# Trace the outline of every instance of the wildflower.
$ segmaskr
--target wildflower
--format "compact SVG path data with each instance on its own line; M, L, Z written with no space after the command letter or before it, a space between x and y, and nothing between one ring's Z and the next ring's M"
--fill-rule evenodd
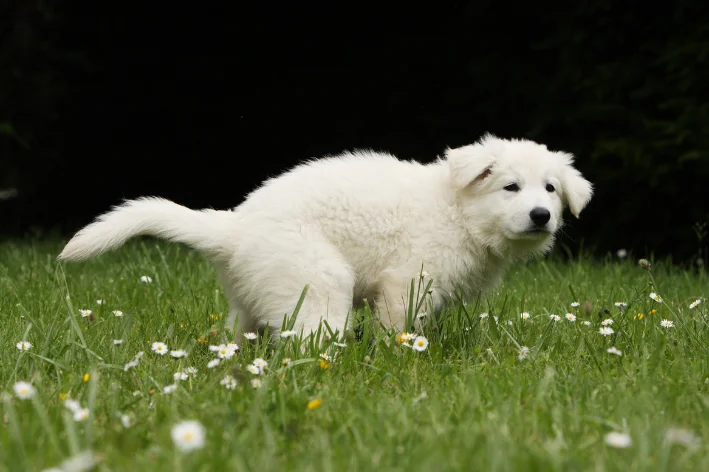
M612 347L606 350L610 354L614 354L618 356L622 356L622 351L618 350L616 347Z
M527 346L522 346L519 353L518 358L521 361L527 358L529 354L530 350Z
M674 325L673 321L665 319L663 319L660 323L661 326L665 328L673 328L674 326Z
M634 319L638 319L641 320L643 319L645 315L642 313L637 313L634 317Z
M575 301L570 304L570 306L575 308L580 306L580 303Z
M320 356L322 359L327 361L330 360L330 356L326 353L321 353Z
M121 339L114 339L113 342L114 345L119 345L123 343L123 340Z
M566 319L570 322L575 322L577 318L574 314L570 313L567 313L565 316Z
M172 350L174 351L170 351L170 356L174 358L182 358L187 356L189 354L184 350Z
M137 366L139 364L137 359L135 359L129 362L124 365L124 371L127 371L132 368Z
M312 410L316 409L321 406L322 402L322 400L318 398L319 399L314 399L308 402L307 407L308 410Z
M235 389L237 385L237 381L236 380L233 376L230 375L226 375L220 382L220 384L224 386L228 389Z
M165 355L168 351L168 347L165 343L159 342L154 342L152 345L151 349L157 354L161 355Z
M99 299L97 301L96 299L96 303L99 305L101 305L105 304L105 300Z
M493 316L493 318L495 322L495 324L498 324L499 318L497 316Z
M36 389L29 383L25 381L19 381L13 385L13 389L15 393L18 398L24 400L32 398L36 394Z
M700 299L698 299L689 305L689 309L693 309L697 307L703 301Z
M258 378L252 378L251 381L251 386L254 388L260 388L262 385L262 383L260 379Z
M80 309L79 311L82 317L88 317L92 315L92 311L90 310L86 310Z
M172 393L177 390L178 386L175 384L170 384L172 385L168 385L163 388L163 392L164 394L168 394Z
M293 330L286 330L281 332L280 337L286 339L284 338L289 338L293 337L297 335L297 332Z
M257 358L253 360L253 365L259 368L261 374L263 374L265 369L268 367L268 362L261 358Z
M604 439L607 444L612 447L619 448L626 448L632 445L632 439L627 433L611 432L606 434Z
M207 369L211 369L219 365L221 361L221 359L217 358L212 360L207 363Z
M21 341L16 344L17 349L23 351L27 351L31 349L32 348L32 344L29 342L25 341Z
M520 314L520 318L523 320L525 320L529 319L531 315L527 312L524 312Z
M614 322L614 320L610 318L603 320L601 323L602 326L608 326L613 324Z
M650 271L651 267L651 263L646 259L641 259L639 260L638 261L638 265L643 268L649 271Z
M623 308L628 306L629 305L625 302L616 302L613 304L617 307Z
M152 283L152 278L148 276L144 275L140 277L140 282L143 283Z
M125 414L122 414L120 417L122 425L123 425L125 429L128 429L131 425L131 420L129 416Z
M591 326L592 322L591 324L591 321L583 321L582 323L586 326Z
M552 314L551 316L550 314L550 319L554 321L555 322L559 322L561 319L562 318L558 315Z
M398 334L396 338L398 343L401 344L407 343L412 340L417 336L413 333L411 333L403 332Z
M345 343L334 342L333 345L337 347L343 348L347 347L347 344Z
M82 378L83 382L88 382L90 378L90 374L89 373L85 373Z
M118 310L115 310L111 312L113 313L115 317L123 317L124 315L122 311Z
M653 315L657 313L657 310L655 309L653 309L649 311L648 314L649 315Z
M691 430L683 428L677 428L673 427L667 429L665 433L665 437L666 441L670 444L678 444L683 445L688 447L696 445L700 440Z
M429 273L428 272L424 270L425 271L423 271L419 274L420 278L424 278L429 277Z
M75 400L71 399L67 399L64 403L65 408L72 412L72 413L76 413L77 411L81 410L81 406L79 402Z
M189 378L188 374L184 372L178 371L173 376L174 379L177 380L186 380Z
M512 320L508 320L507 323L510 327L511 326L513 325L513 321Z
M246 332L248 333L243 333L243 337L248 340L253 340L257 339L257 334L253 332Z
M661 297L654 292L651 292L649 296L652 299L656 302L658 303L662 303L663 301Z
M607 326L604 326L599 329L599 334L603 335L604 336L609 336L613 334L615 332L614 331L611 327Z
M626 249L622 248L617 250L616 254L619 259L623 259L628 256L628 252Z
M319 361L319 365L320 369L325 370L329 369L331 367L331 363L325 360L326 359L322 359ZM404 346L411 347L411 346L405 343Z
M74 472L82 472L92 470L95 466L97 462L96 458L93 452L89 450L78 453L74 456L62 461L61 466L57 469L65 472L69 471Z
M281 360L283 368L284 367L286 367L291 363L291 359L289 358L285 358Z
M89 417L89 413L90 413L88 408L80 408L75 411L74 412L73 419L77 422L82 422L88 419Z
M487 313L481 313L479 316L479 317L481 320L486 318L490 315Z
M261 372L261 370L256 366L252 364L247 366L247 370L251 373L255 375L259 375Z
M415 339L412 347L417 351L421 352L426 350L428 346L429 342L424 336L419 336L415 338Z
M63 401L67 398L68 394L66 393L59 393L58 395L59 399Z
M137 390L132 393L132 395L135 397L142 395L141 394L140 390Z
M187 452L203 448L206 434L205 429L199 421L193 420L178 423L171 429L171 437L176 447L182 451Z
M196 368L192 367L186 367L183 372L189 375L195 375L199 372L198 371Z

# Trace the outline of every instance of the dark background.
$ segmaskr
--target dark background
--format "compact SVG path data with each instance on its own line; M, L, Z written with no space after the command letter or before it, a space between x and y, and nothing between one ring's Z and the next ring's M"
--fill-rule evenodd
M695 225L709 221L709 3L696 1L648 2L430 2L429 6L365 4L350 7L334 4L251 2L130 3L74 2L23 0L0 3L0 189L16 188L17 197L0 200L0 237L55 234L66 236L124 198L157 194L191 207L231 208L264 179L310 157L363 147L389 151L402 158L430 162L447 148L471 143L487 130L503 137L526 137L577 155L577 167L596 185L596 196L579 221L571 220L561 244L576 252L581 245L601 256L622 247L634 250L636 255L671 255L677 261L694 261L707 242Z

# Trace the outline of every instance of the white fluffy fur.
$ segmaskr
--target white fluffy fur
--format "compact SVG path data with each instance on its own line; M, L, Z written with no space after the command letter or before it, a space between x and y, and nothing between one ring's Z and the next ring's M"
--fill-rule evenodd
M402 329L405 318L408 286L422 268L433 278L433 303L438 309L458 290L468 297L497 284L510 262L548 252L562 223L562 208L567 205L577 217L592 196L592 186L572 167L573 157L527 140L504 140L486 134L478 143L446 151L445 158L427 165L399 160L389 154L361 151L307 162L265 183L232 211L192 210L160 198L145 198L126 202L103 215L76 234L58 257L65 260L85 259L116 248L133 236L145 234L185 243L203 252L215 263L230 303L229 324L239 315L239 332L262 329L266 325L277 335L285 315L291 313L306 283L310 287L295 325L306 333L316 330L323 319L342 333L351 308L366 298L377 307L382 324ZM542 232L532 232L531 209L546 208L551 215ZM509 183L517 183L519 191L504 190Z

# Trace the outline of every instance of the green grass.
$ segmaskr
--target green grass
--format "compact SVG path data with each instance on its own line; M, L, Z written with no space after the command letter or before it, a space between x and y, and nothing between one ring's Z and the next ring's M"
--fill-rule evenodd
M280 340L273 346L260 341L244 342L238 355L209 372L204 367L214 356L207 345L230 341L223 325L228 306L210 264L184 247L143 240L86 263L59 266L54 259L62 246L57 242L22 242L0 244L0 387L4 424L0 431L0 469L31 471L51 467L81 451L94 450L99 470L249 470L409 470L709 470L709 327L705 318L706 302L691 311L688 303L707 295L707 276L656 263L651 274L631 262L577 260L571 263L542 260L515 266L496 293L453 307L423 330L431 345L423 353L399 346L394 333L369 331L368 339L349 339L346 347L300 348L297 340ZM177 421L197 418L207 429L205 448L188 453L177 451L169 433ZM258 356L268 360L270 367L259 390L252 388L246 366ZM178 369L194 365L200 372L169 395L161 393ZM667 428L688 428L699 438L696 445L671 444L665 440ZM90 409L90 418L76 423L59 396L64 393ZM155 340L190 352L186 359L155 355L149 348ZM606 432L628 432L634 442L628 449L614 449L603 442ZM38 388L35 398L22 401L13 394L13 385L23 379ZM329 369L321 369L318 355L326 350L337 356ZM613 336L599 335L600 321L613 317ZM232 391L219 384L224 375L233 375L240 384ZM136 368L124 372L124 365L140 351L146 352ZM25 338L34 347L22 353L14 345ZM531 348L529 359L519 361L519 345ZM93 309L95 321L80 317L78 309ZM624 352L622 358L605 352L612 345ZM626 314L613 305L617 300L629 303ZM660 328L660 319L673 320L674 329ZM665 299L660 305L648 296L653 290ZM308 410L309 400L322 399L320 408ZM569 311L579 316L574 324L562 318ZM125 429L119 415L129 415L132 425ZM548 319L551 312L563 316L558 324ZM141 275L152 276L151 285L138 282ZM284 356L294 360L288 368L280 368ZM519 318L524 310L533 316L526 322ZM123 310L123 318L113 317L112 310Z

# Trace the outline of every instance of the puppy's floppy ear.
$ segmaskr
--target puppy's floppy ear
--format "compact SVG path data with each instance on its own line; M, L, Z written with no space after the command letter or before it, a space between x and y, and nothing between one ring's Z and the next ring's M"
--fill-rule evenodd
M593 192L592 184L584 178L579 171L572 166L574 160L572 155L567 153L560 153L565 162L561 178L564 199L573 215L578 218L581 212L591 199Z
M487 134L480 142L474 144L452 149L447 149L445 153L449 167L452 184L455 189L459 190L464 188L474 181L483 179L491 173L491 169L496 159L493 151L489 145L489 141L497 139Z

